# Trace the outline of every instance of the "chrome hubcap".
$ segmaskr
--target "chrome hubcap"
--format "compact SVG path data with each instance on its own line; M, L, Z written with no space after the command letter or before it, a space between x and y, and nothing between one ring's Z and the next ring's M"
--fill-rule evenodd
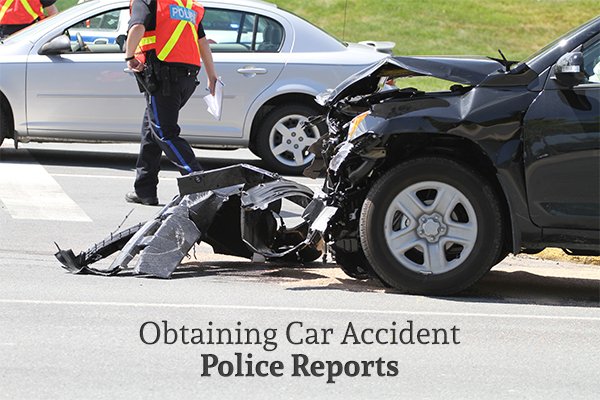
M437 213L434 213L430 215L424 215L419 218L419 224L417 230L417 235L422 238L427 240L430 243L435 243L439 241L440 237L447 232L447 226L443 222L443 217Z
M308 128L302 124L308 119L302 115L288 115L277 122L272 129L269 136L269 143L271 152L280 163L289 166L302 166L308 164L314 158L314 154L310 153L307 149L320 138L320 133L316 125Z
M449 184L433 181L425 181L410 186L399 193L394 199L386 212L384 227L385 240L390 251L400 263L412 271L427 274L442 274L457 268L471 253L476 242L478 229L477 218L473 206L463 193Z

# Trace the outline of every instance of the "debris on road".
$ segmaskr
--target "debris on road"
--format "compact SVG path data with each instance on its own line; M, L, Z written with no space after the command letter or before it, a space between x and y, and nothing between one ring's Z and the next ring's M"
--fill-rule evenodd
M328 219L335 213L335 209L323 205L308 187L283 178L276 174L249 165L241 164L234 166L191 174L178 179L179 195L161 209L154 219L115 233L76 256L72 250L59 249L55 256L68 271L79 274L113 275L130 267L130 262L138 255L133 272L168 279L194 245L203 241L211 245L216 253L238 256L250 259L281 260L303 263L314 261L322 255L323 233L327 226ZM295 226L287 227L281 213L281 203L285 199L303 208L302 222ZM96 269L91 265L117 252L119 253L108 269Z

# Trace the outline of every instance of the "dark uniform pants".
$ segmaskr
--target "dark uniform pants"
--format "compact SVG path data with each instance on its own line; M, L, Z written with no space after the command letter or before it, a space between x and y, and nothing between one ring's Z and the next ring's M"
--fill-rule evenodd
M196 160L192 149L188 142L179 136L181 130L178 124L179 112L193 94L197 84L195 73L187 75L181 74L170 79L170 89L166 95L162 90L158 90L151 94L145 93L147 104L143 120L141 135L141 144L136 167L136 180L134 186L136 193L141 197L156 197L161 156L163 151L167 157L179 170L183 175L196 171L202 171L201 166Z

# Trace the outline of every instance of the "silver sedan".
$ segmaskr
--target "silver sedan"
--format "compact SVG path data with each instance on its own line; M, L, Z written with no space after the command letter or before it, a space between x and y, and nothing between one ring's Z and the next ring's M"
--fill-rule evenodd
M201 1L206 10L203 25L212 47L217 70L225 85L222 116L219 122L208 113L204 100L206 82L202 72L200 87L180 115L183 136L195 147L212 148L231 148L250 147L271 169L284 173L298 173L310 162L313 155L308 152L308 146L318 139L324 127L306 128L302 122L320 111L314 100L315 95L337 85L348 76L385 57L394 44L388 43L343 43L306 21L271 4L249 0ZM0 46L0 145L4 138L14 138L16 143L30 141L101 142L134 142L139 140L139 131L145 103L133 77L124 72L123 48L128 17L129 0L93 0L73 7L54 17L46 19L4 40Z

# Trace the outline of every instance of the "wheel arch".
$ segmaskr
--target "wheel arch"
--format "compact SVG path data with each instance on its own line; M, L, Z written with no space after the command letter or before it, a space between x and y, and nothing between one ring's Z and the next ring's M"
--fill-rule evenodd
M436 135L418 133L410 134L404 134L392 136L387 147L388 154L386 158L388 164L384 169L389 170L398 164L409 159L424 157L436 157L443 156L475 170L490 183L500 202L503 221L503 230L504 234L503 249L507 255L511 251L515 253L519 252L519 247L515 245L515 238L521 237L515 230L517 226L512 217L510 202L498 177L497 169L489 157L480 146L468 139L461 137L449 135Z
M2 91L0 91L0 117L7 116L6 122L3 118L0 122L0 129L5 138L14 138L14 117L12 108L8 100ZM3 130L6 129L6 132Z
M253 151L255 151L256 139L260 125L266 114L267 114L276 107L287 104L298 104L314 108L316 110L324 112L321 106L316 103L313 95L302 93L285 93L271 98L264 103L262 105L255 114L251 124L249 142L248 146Z

